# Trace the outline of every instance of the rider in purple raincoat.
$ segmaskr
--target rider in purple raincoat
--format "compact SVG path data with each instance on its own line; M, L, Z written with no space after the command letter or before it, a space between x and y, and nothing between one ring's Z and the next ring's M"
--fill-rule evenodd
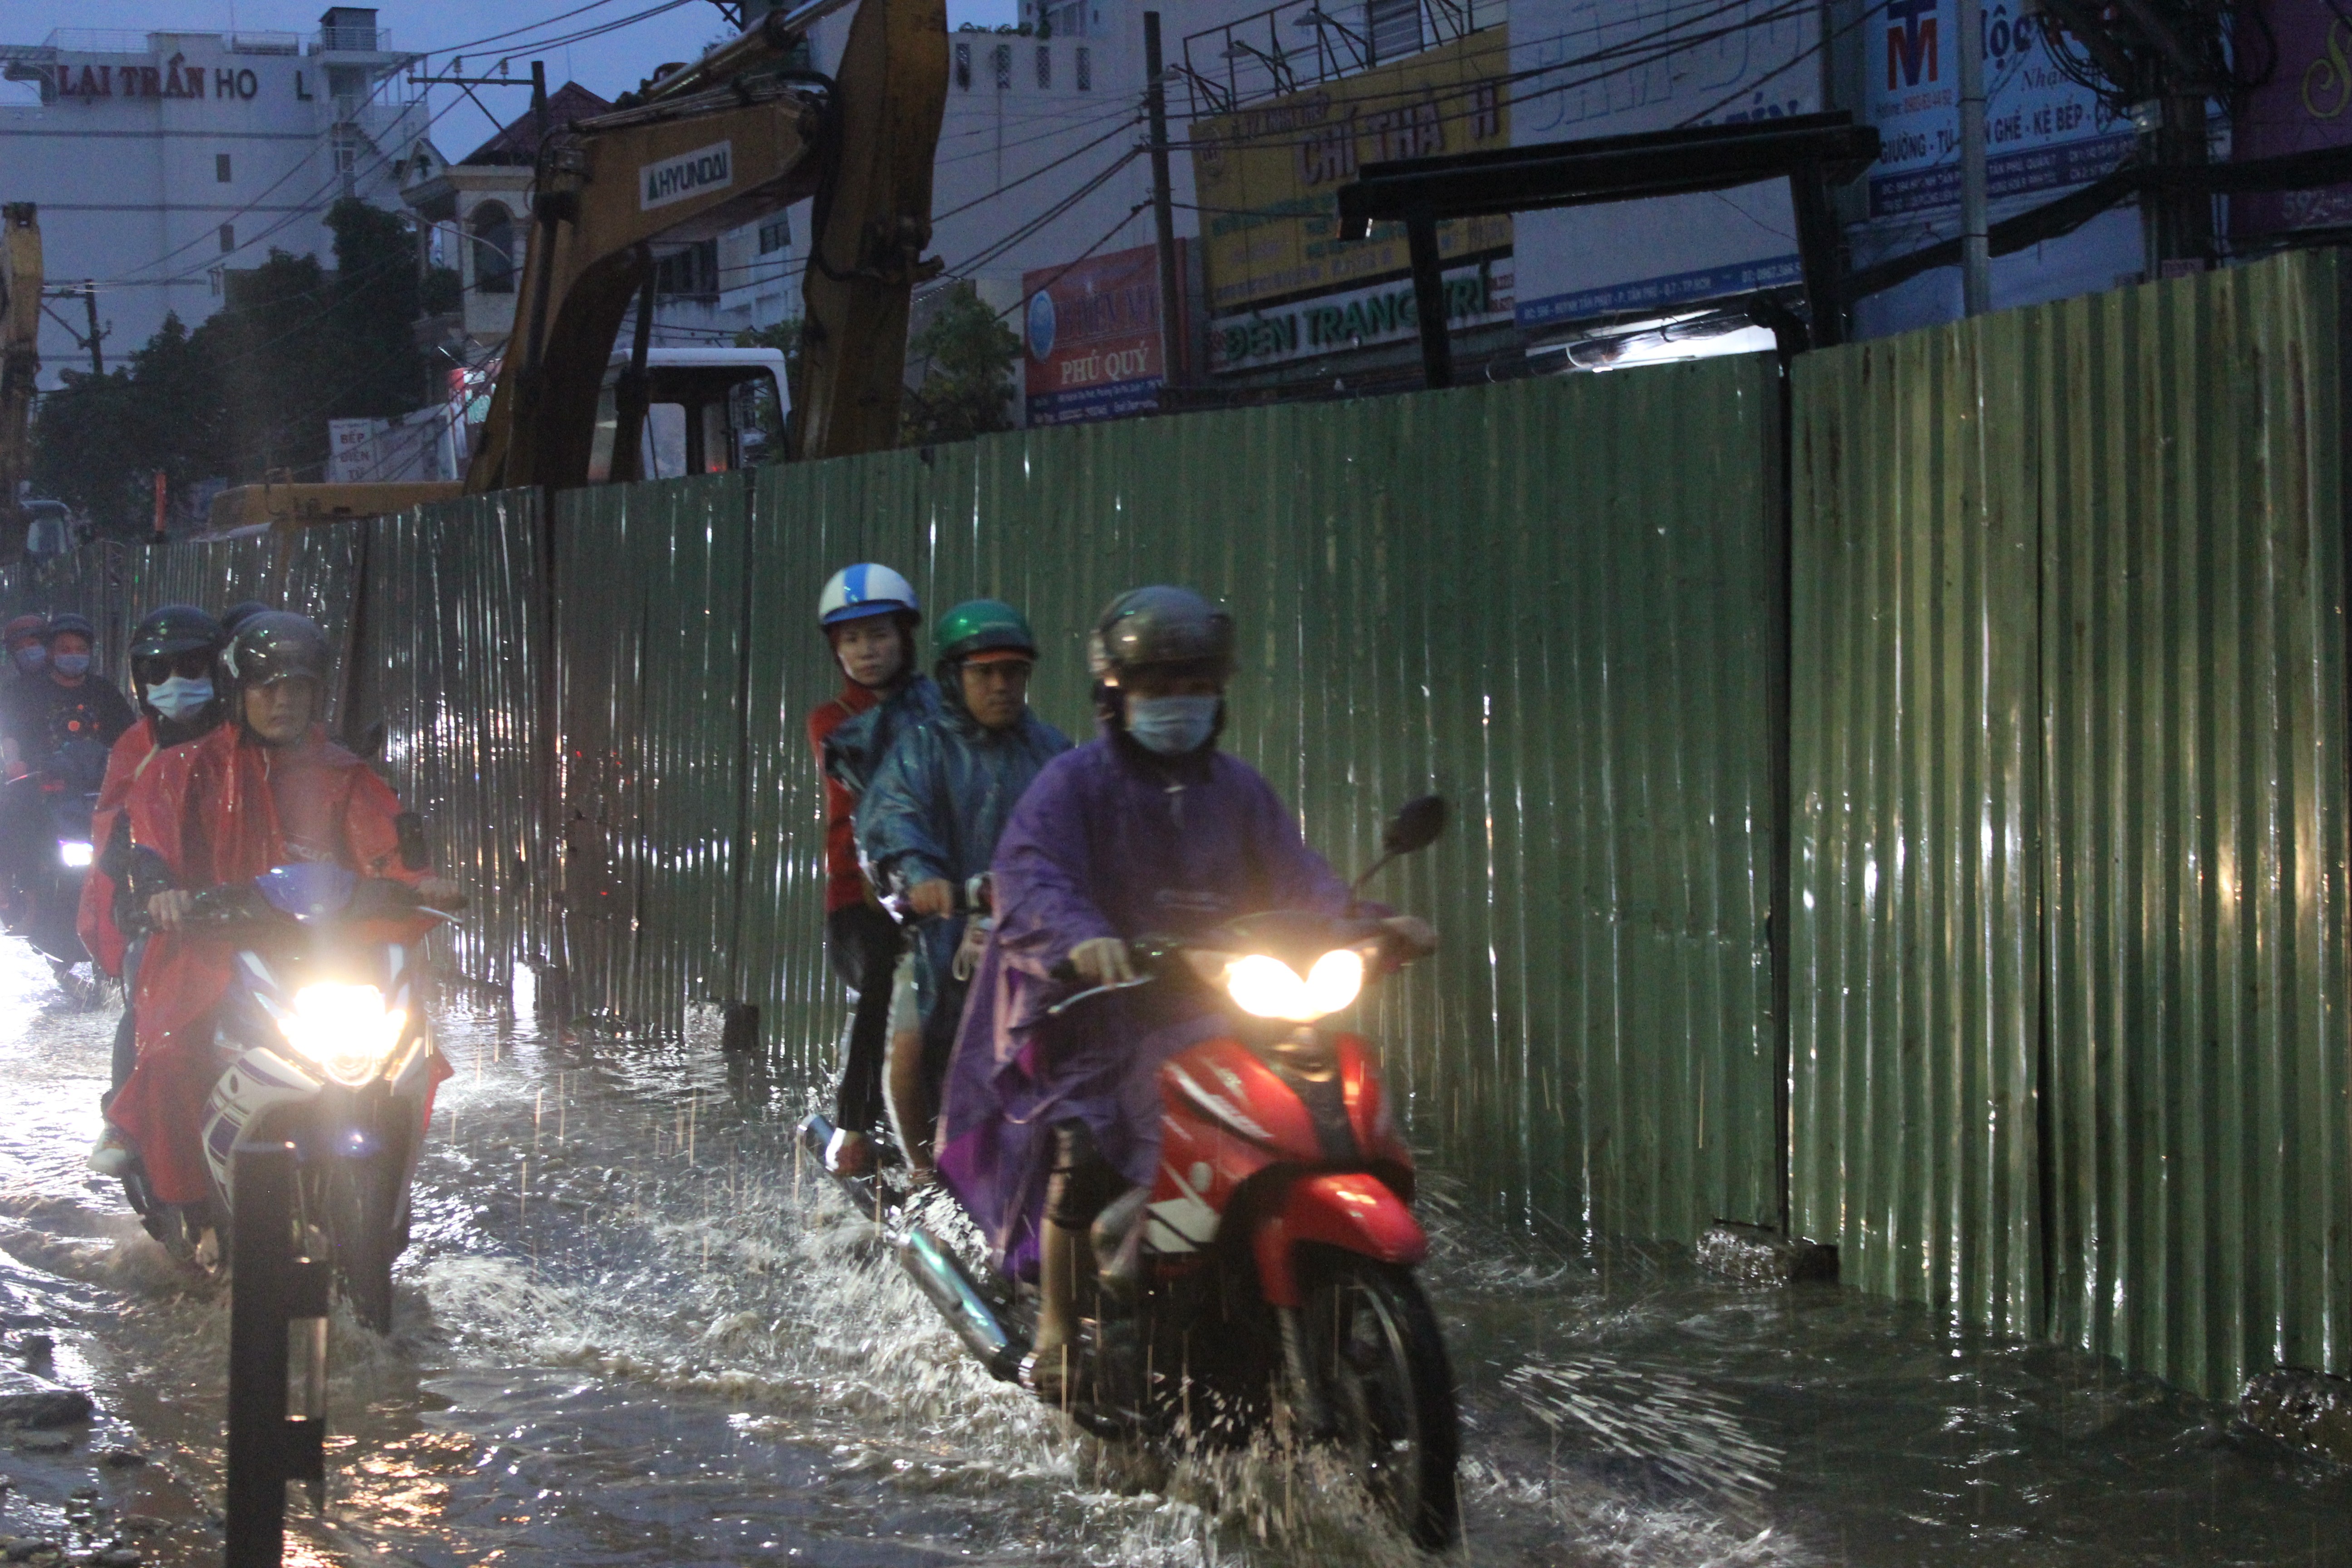
M1349 887L1302 839L1295 817L1254 768L1216 750L1234 633L1226 614L1187 590L1154 586L1116 599L1095 635L1094 658L1104 733L1048 763L1028 788L999 840L992 869L998 923L975 977L950 1069L942 1120L940 1172L1013 1274L1040 1266L1040 1315L1032 1384L1055 1398L1069 1333L1076 1238L1125 1188L1153 1179L1160 1144L1158 1066L1221 1026L1216 1014L1199 995L1160 985L1089 1000L1055 1020L1045 1010L1080 987L1132 976L1126 942L1147 934L1190 935L1245 914L1281 908L1343 912Z

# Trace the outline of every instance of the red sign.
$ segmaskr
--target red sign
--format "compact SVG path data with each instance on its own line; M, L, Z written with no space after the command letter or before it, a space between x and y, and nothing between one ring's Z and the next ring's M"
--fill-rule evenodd
M2352 21L2342 9L2317 0L2300 0L2295 4L2263 7L2268 31L2275 38L2276 68L2266 83L2250 95L2244 113L2233 126L2232 157L2243 161L2352 142ZM2352 184L2326 188L2241 195L2231 198L2231 227L2241 237L2352 223ZM2242 44L2247 30L2263 24L2242 13ZM2272 46L2266 38L2252 40L2258 52L2249 58L2260 58Z
M1024 273L1024 384L1029 425L1037 426L1112 418L1157 411L1164 374L1157 248L1146 246Z

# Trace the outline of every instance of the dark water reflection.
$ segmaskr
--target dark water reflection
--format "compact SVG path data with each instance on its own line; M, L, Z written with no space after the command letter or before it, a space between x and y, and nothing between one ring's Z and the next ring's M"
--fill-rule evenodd
M300 1526L299 1561L540 1564L1411 1563L1317 1467L1231 1456L1166 1467L1084 1443L968 1364L861 1224L796 1163L788 1131L802 1101L782 1087L728 1082L710 1036L675 1044L548 1035L487 1013L449 1010L443 1029L459 1076L446 1087L420 1179L415 1246L400 1273L400 1334L386 1343L338 1321L330 1507ZM2222 1413L2077 1356L1947 1331L1923 1314L1832 1289L1746 1293L1702 1279L1678 1259L1627 1251L1593 1265L1459 1220L1438 1179L1432 1288L1465 1389L1466 1561L1491 1564L2351 1564L2352 1477L2232 1426ZM12 943L0 952L0 1065L16 1092L0 1150L0 1276L14 1331L51 1335L56 1377L93 1389L106 1415L72 1454L16 1457L5 1531L65 1540L83 1508L82 1546L130 1539L163 1563L215 1561L225 1302L185 1290L108 1186L82 1171L112 1017L66 1014L41 972ZM110 1468L97 1454L134 1447L148 1463Z

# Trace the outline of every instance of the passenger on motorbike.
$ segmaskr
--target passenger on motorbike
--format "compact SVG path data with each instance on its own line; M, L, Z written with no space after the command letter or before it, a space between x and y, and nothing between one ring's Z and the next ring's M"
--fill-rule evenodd
M886 566L863 563L836 572L820 595L820 625L845 680L840 690L809 715L806 732L826 782L826 952L834 970L852 994L854 1014L843 1042L834 1141L825 1156L832 1168L856 1175L870 1167L871 1154L866 1133L883 1119L881 1079L892 996L892 975L904 945L895 923L877 903L857 859L853 816L858 797L900 730L936 710L936 689L915 669L914 631L920 622L919 602L908 580Z
M47 654L41 639L47 621L44 615L28 613L10 618L0 629L0 707L13 700L11 694L22 684L46 674Z
M939 1092L962 1012L976 948L987 922L959 910L959 893L987 871L1007 816L1044 764L1072 747L1067 737L1029 710L1025 694L1037 653L1034 637L1021 612L997 600L976 600L953 607L939 622L934 671L940 696L938 714L904 730L877 771L856 812L860 853L877 886L898 894L911 921L909 967L918 1002L919 1028L892 1034L887 1065L889 1107L900 1143L918 1179L928 1173Z
M106 751L134 721L128 704L114 686L91 673L91 652L96 628L79 614L52 616L42 634L46 663L42 673L18 681L8 691L5 723L0 723L0 750L11 777L31 771L78 775L86 764L77 753L90 753L87 764L94 773ZM22 891L38 876L47 856L55 853L50 813L38 793L19 789L0 808L0 879L12 891L15 919L20 921L28 914Z
M197 1205L208 1198L207 1174L199 1140L204 1106L213 1082L211 1016L229 981L233 942L186 924L198 892L299 861L331 861L364 877L397 879L433 898L447 889L404 865L399 841L397 796L358 757L327 739L322 723L330 658L326 638L307 616L268 611L246 620L219 660L233 722L158 757L134 782L125 806L131 826L131 884L156 930L142 960L136 995L137 1066L106 1112L142 1160L153 1197L168 1205Z
M1233 663L1234 625L1225 612L1188 589L1155 585L1124 594L1108 606L1090 642L1101 736L1048 763L1015 808L998 844L992 872L996 925L979 967L950 1066L941 1127L940 1172L1013 1276L1037 1269L1040 1311L1028 1379L1042 1397L1057 1404L1066 1382L1083 1237L1104 1208L1155 1174L1160 1132L1157 1070L1164 1060L1222 1026L1214 1005L1199 994L1156 985L1097 998L1055 1018L1047 1011L1075 989L1134 978L1129 942L1150 932L1184 937L1249 913L1280 909L1343 913L1349 887L1302 839L1296 818L1255 770L1216 749Z
M102 972L122 977L126 1000L114 1043L111 1082L101 1108L127 1080L136 1062L135 1008L131 1004L143 940L127 940L120 923L127 903L131 830L123 808L134 783L163 751L199 739L219 725L226 710L215 681L215 664L229 637L220 622L194 605L165 605L150 613L132 632L130 664L141 720L110 750L89 833L97 856L83 886L78 924L83 944ZM120 1176L129 1161L129 1151L110 1123L89 1156L89 1166L103 1175Z

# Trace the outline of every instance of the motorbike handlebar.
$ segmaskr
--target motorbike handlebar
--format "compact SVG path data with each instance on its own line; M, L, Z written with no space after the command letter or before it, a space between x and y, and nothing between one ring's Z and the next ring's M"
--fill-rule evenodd
M249 885L222 884L197 892L192 908L180 922L179 929L216 930L240 926L299 924L295 918L268 904ZM414 912L445 915L469 908L470 900L461 892L442 898L437 905L428 906L415 890L402 883L386 879L368 879L362 883L340 915L349 919L385 918ZM151 936L164 929L144 908L133 910L120 925L126 937Z

